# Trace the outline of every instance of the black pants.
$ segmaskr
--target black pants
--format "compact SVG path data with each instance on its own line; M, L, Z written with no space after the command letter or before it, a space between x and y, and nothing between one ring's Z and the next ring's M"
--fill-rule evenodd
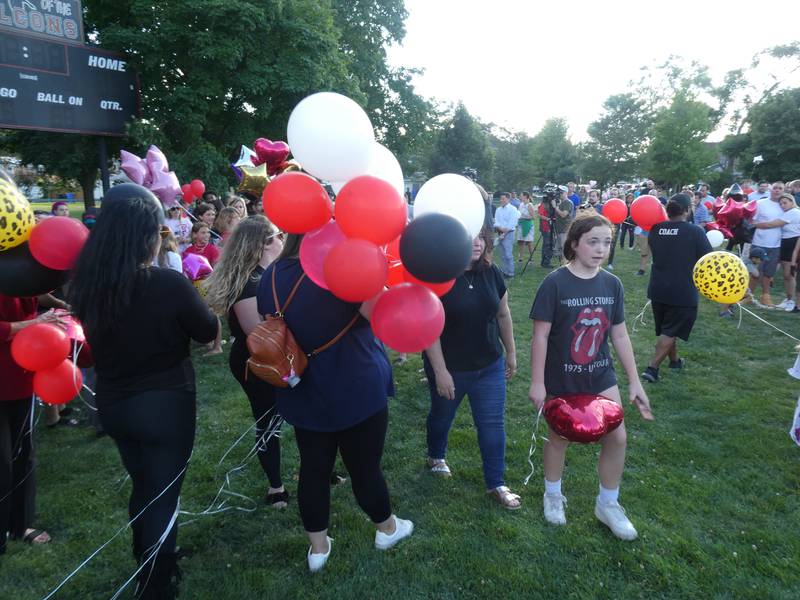
M7 536L22 538L26 530L33 522L35 506L35 466L30 425L31 397L12 401L0 401L0 553L4 552Z
M614 226L613 229L612 243L611 243L608 261L608 265L614 266L613 265L614 258L615 256L616 242L620 234L620 226Z
M388 490L380 465L388 423L388 407L379 412L351 428L335 432L318 432L295 427L295 435L301 460L298 490L298 504L304 526L307 532L319 532L328 528L330 507L330 480L338 450L350 475L354 495L359 505L375 524L388 520L392 513Z
M553 235L552 231L548 232L541 231L542 255L541 266L545 267L550 266L553 256Z
M185 472L179 475L189 459L194 442L196 406L194 392L151 390L108 404L98 397L100 420L105 430L116 442L123 463L132 480L132 491L129 503L129 515L132 520L157 496L169 486L163 494L145 510L132 525L134 554L138 561L146 560L155 549L158 540L166 529L176 509ZM173 555L175 551L178 523L174 523L158 555Z
M634 237L635 225L630 224L626 222L622 222L619 227L621 232L620 237L620 248L624 248L625 242L626 234L629 234L629 248L634 246Z
M280 440L277 434L281 431L274 428L279 417L275 408L275 388L251 373L244 377L246 366L245 362L248 355L236 350L235 341L229 359L229 365L231 372L244 391L250 403L253 416L256 422L256 438L258 442L257 455L262 468L268 479L270 487L278 488L283 485L281 475L281 459ZM269 427L272 421L273 427ZM267 442L262 441L269 438Z

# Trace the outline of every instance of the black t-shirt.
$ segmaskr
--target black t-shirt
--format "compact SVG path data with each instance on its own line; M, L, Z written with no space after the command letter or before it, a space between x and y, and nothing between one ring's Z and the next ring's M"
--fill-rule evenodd
M244 373L244 364L250 355L246 345L246 336L239 322L232 305L228 312L228 321L231 334L234 339L229 356L231 367L235 373ZM246 299L256 297L260 281L265 269L258 265L251 274L244 288L234 303L234 305L239 302Z
M557 395L584 393L599 393L617 384L613 363L607 341L610 327L624 322L624 292L620 280L615 276L601 269L596 276L590 279L579 278L566 267L562 267L548 274L538 288L530 314L530 319L551 323L545 365L545 387L548 395Z
M698 225L683 221L666 221L652 226L648 237L648 241L652 255L652 267L648 290L648 298L653 301L671 305L693 307L698 305L698 293L692 278L693 269L698 259L712 250L705 233Z
M213 341L218 329L216 316L211 312L187 278L169 269L150 267L146 277L135 292L130 310L117 321L112 329L98 333L90 331L85 332L94 357L97 376L96 392L99 403L110 402L149 390L172 390L195 391L195 378L190 356L190 339L205 343Z
M455 372L480 370L494 363L503 353L499 335L497 316L501 299L506 294L506 286L500 269L492 264L489 268L467 271L457 279L452 289L441 298L445 311L445 326L440 338L441 346L447 369Z

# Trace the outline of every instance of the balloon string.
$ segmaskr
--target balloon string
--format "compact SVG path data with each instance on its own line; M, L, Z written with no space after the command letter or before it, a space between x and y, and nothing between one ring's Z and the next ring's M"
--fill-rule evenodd
M34 432L33 412L35 408L35 393L31 399L31 417L29 422L27 416L23 423L22 428L18 436L13 449L16 449L14 459L18 458L22 451L23 442L25 434L25 425L30 424L31 447L33 448L33 430ZM0 503L6 500L14 491L20 487L35 470L36 466L35 461L26 475L0 499Z
M800 339L784 331L771 323L770 323L752 311L746 308L739 303L736 303L740 310L746 312L754 317L760 321L764 323L791 339L797 342L800 342Z
M528 457L527 460L530 466L530 472L523 481L523 485L527 486L534 473L535 468L532 459L535 452L537 441L537 433L539 428L540 418L542 414L543 407L538 410L532 434ZM548 441L547 437L542 436L543 441Z
M652 303L649 299L644 306L641 311L633 320L632 327L632 331L635 332L637 331L637 322L641 324L641 326L646 327L647 325L644 319L644 315L648 307Z

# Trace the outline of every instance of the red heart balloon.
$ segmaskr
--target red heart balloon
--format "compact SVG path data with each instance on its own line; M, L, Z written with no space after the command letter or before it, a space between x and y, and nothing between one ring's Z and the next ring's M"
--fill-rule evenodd
M254 150L256 155L253 159L254 166L258 166L267 163L268 174L271 176L278 172L279 167L286 160L290 153L290 149L287 143L283 141L274 141L264 138L258 138L254 144Z
M576 394L553 398L546 403L543 409L545 419L552 429L560 436L572 442L585 443L595 442L618 427L623 421L624 413L621 405L605 397L593 394Z

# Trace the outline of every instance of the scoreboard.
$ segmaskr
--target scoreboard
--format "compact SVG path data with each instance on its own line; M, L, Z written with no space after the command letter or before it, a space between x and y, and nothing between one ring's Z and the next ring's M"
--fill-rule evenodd
M0 128L13 128L112 136L124 136L126 122L139 114L139 90L138 79L122 55L56 38L46 38L17 32L5 27L0 27Z

